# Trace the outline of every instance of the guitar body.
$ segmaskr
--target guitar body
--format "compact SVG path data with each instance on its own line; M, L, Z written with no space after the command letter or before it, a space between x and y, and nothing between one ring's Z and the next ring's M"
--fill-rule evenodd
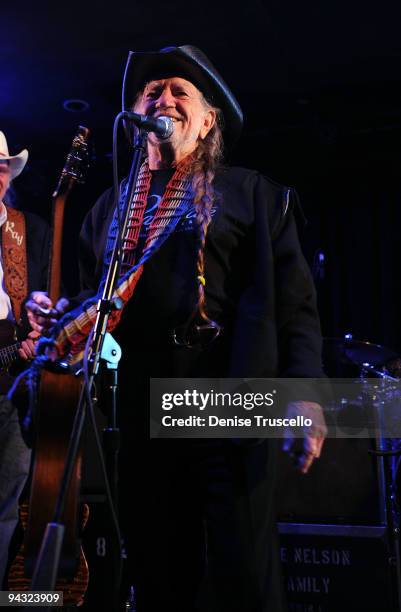
M16 343L17 342L15 326L11 321L7 319L0 320L0 349L7 348L7 347Z
M29 505L25 504L21 509L21 518L25 533L23 546L11 567L8 579L9 590L28 590L46 526L52 519L63 473L75 411L73 407L77 406L81 387L81 378L71 374L57 373L43 370L38 401L41 407L36 427L36 436L32 480L35 485L31 490ZM81 530L83 526L79 516L77 500L79 493L81 474L81 455L76 461L62 521L66 527L58 574L59 578L55 588L64 592L64 605L81 605L87 588L89 578L88 567L79 543ZM83 523L87 520L88 510L85 505Z

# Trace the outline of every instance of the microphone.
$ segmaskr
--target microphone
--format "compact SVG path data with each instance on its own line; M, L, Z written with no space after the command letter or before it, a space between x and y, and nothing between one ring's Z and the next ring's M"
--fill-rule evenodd
M124 118L134 123L139 128L147 132L152 132L162 139L166 139L172 135L174 128L173 118L165 116L153 117L132 112L124 111L123 114Z

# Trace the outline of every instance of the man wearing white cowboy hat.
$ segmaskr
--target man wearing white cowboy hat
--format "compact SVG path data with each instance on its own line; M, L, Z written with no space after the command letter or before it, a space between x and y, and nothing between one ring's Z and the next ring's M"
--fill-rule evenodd
M11 181L17 177L25 167L29 152L25 149L16 155L10 155L5 134L0 130L0 229L1 233L0 288L0 327L15 324L15 332L20 342L20 348L15 352L16 362L26 362L33 358L35 351L34 341L39 335L30 328L24 310L20 308L28 292L39 286L46 287L49 236L48 228L44 221L31 214L18 212L6 206L4 200ZM18 519L18 499L29 472L30 458L31 452L22 438L19 420L16 407L6 398L7 386L12 383L5 377L0 377L0 587L3 581L8 558L9 544ZM20 256L18 266L13 267L7 258L7 253L10 248ZM18 290L13 286L12 277L16 277L21 284ZM6 344L15 345L15 340L10 339Z
M141 168L132 205L131 224L124 243L118 295L125 308L113 314L112 326L124 352L120 368L121 484L120 505L132 582L138 587L138 611L194 612L202 578L208 574L219 612L282 612L274 520L275 440L260 440L258 445L230 439L148 440L149 378L226 378L317 377L322 375L320 331L311 276L299 246L292 209L298 200L295 192L245 168L229 168L221 164L222 145L229 146L238 138L243 122L242 111L234 95L207 57L198 48L188 45L152 52L133 52L129 55L123 86L123 109L155 117L169 116L174 130L165 140L151 133L147 141L148 156ZM108 263L118 223L111 190L103 194L84 222L81 237L81 265L83 288L90 297L53 328L54 347L61 355L77 349L93 327L98 287ZM313 414L313 428L303 430L303 447L298 456L299 468L305 473L320 453L326 430L320 406L310 397L297 397L290 407L294 414ZM50 324L39 307L52 308L48 297L36 294L28 304L31 325L39 332ZM291 451L290 438L285 445Z
M7 142L5 135L1 130L0 132L0 163L9 167L9 179L12 180L18 176L22 171L27 163L28 157L28 151L25 149L23 150L17 155L12 156L9 154ZM3 193L3 185L0 186L0 201L2 200L7 189L6 187Z

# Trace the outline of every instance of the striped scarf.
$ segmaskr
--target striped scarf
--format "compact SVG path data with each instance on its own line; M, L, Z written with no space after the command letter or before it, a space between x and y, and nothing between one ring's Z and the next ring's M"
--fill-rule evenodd
M168 183L161 201L149 226L143 250L138 262L135 264L136 249L145 211L151 180L151 175L147 160L142 165L139 173L136 187L130 206L129 220L122 247L122 262L119 279L112 298L123 306L118 310L113 310L109 316L107 331L111 332L119 323L124 308L132 296L147 260L155 253L174 230L180 219L188 210L193 202L192 180L189 171L189 160L184 160L178 165L174 174ZM85 342L93 327L96 320L98 302L102 295L118 226L116 210L109 231L105 252L103 277L96 295L63 316L53 330L50 338L44 338L40 341L38 354L41 354L46 347L51 346L56 348L60 357L70 355L72 363L78 361L82 354ZM119 203L120 211L124 209L126 188Z

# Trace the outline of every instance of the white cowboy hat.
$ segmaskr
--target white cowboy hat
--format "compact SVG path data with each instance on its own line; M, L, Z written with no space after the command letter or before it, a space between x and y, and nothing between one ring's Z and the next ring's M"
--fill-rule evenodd
M13 179L19 175L22 171L26 164L28 157L28 151L25 149L21 151L18 155L12 156L9 155L8 147L6 138L3 132L0 130L0 160L9 160L9 164L11 175L11 179Z

